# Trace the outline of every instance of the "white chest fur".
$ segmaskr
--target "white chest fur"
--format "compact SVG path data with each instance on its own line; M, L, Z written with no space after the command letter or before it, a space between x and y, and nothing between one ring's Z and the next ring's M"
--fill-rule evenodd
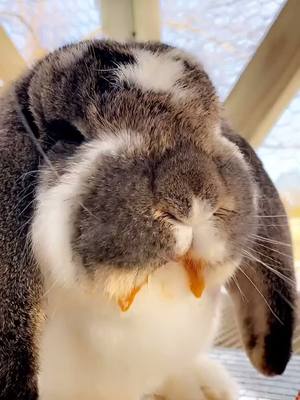
M174 374L180 373L182 369L188 368L198 354L207 350L212 340L217 319L217 294L205 290L200 300L196 299L189 290L184 270L175 263L156 272L148 283L137 296L129 311L122 313L115 302L94 297L68 289L52 289L49 293L49 304L48 319L41 342L39 387L41 400L65 400L69 399L102 400L139 400L143 395L157 390L164 381Z

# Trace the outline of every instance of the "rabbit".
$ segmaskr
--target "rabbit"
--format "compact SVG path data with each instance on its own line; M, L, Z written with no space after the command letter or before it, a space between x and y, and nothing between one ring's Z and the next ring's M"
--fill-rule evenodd
M296 311L296 286L288 221L279 195L254 151L244 138L235 133L226 119L214 87L199 61L186 52L161 43L122 43L106 40L91 40L65 46L47 55L8 88L1 98L0 119L0 295L0 399L39 400L136 400L161 398L165 400L235 400L238 395L237 385L223 366L208 356L217 330L222 301L221 288L225 286L232 300L245 349L254 367L267 376L282 374L290 358ZM187 254L202 262L203 293L195 296L182 261ZM134 293L125 310L120 302L130 293Z

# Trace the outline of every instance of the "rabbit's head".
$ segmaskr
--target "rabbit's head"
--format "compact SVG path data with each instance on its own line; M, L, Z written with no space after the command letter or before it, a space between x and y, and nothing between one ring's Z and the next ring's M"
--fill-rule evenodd
M222 122L220 105L211 82L199 63L176 49L161 44L123 45L112 42L94 41L66 47L51 54L39 63L17 88L22 114L35 138L41 157L41 170L32 233L33 249L43 271L55 282L62 285L99 285L108 296L119 296L141 283L156 269L191 252L205 262L204 276L207 288L227 283L237 306L246 347L255 366L267 374L281 373L289 358L293 325L294 279L289 250L281 251L276 245L282 241L289 243L288 228L269 229L266 223L268 214L282 214L283 210L276 192L255 155L244 141L231 133ZM243 294L247 297L248 305L242 303ZM281 349L271 347L282 341ZM280 354L272 357L271 350Z

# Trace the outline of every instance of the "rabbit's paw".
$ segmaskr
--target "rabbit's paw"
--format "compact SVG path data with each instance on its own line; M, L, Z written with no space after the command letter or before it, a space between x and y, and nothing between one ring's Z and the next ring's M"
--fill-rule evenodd
M224 367L216 361L209 359L205 357L198 360L196 365L183 373L168 380L162 389L161 394L165 400L238 400L238 389L236 384Z
M205 400L238 400L238 387L236 383L225 368L221 365L218 361L212 360L206 357L201 357L203 358L198 359L196 368L201 389Z

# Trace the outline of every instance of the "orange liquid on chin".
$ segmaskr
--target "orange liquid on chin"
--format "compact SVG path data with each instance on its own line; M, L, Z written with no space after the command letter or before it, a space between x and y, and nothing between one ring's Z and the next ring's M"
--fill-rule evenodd
M142 286L143 285L136 287L133 288L129 294L125 297L121 298L118 300L118 304L122 312L124 312L128 311L134 300L137 294L140 290Z
M205 287L205 283L203 273L204 266L204 262L200 260L195 260L189 253L183 257L182 260L183 265L188 275L190 288L192 292L196 298L200 298L202 294Z
M186 271L189 279L189 283L190 289L196 298L200 298L204 290L205 286L204 275L203 277L204 262L201 260L193 258L191 254L187 253L181 260L182 264ZM148 278L142 284L133 288L127 296L122 297L118 299L118 304L122 312L128 311L134 301L136 296L144 285L148 282Z
M132 289L129 294L123 297L119 298L118 303L119 306L122 312L127 312L134 301L136 296L143 286L148 283L148 277L147 277L144 282L137 286Z

